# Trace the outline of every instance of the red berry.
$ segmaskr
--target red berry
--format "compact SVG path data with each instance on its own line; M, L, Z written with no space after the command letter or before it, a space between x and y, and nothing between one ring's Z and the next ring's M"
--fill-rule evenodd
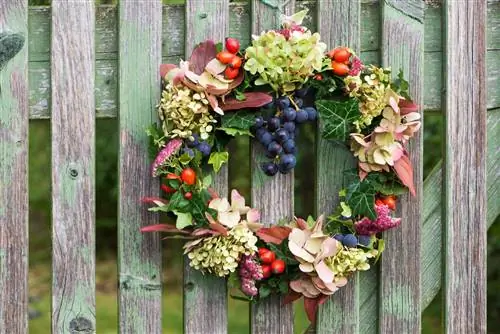
M272 274L271 266L269 265L262 265L261 268L262 268L263 276L264 279L269 278Z
M347 48L345 47L340 47L342 48L337 48L333 56L333 59L337 62L343 62L341 63L348 61L351 56L351 54Z
M394 196L388 196L381 199L383 203L384 204L388 206L391 211L392 209L392 211L396 210L396 197Z
M260 255L260 258L262 262L266 264L270 264L274 261L276 257L275 258L275 253L271 251L269 251Z
M380 199L376 199L375 201L375 205L378 206L383 205L384 204L382 200Z
M320 74L316 74L313 78L316 80L320 81L323 80L323 76Z
M235 56L235 55L227 51L220 51L216 56L216 57L221 63L225 64L229 64Z
M226 50L233 54L235 54L239 51L240 47L240 44L238 40L234 38L226 38L225 42L225 46Z
M172 180L180 180L180 177L177 175L173 173L168 173L166 177L167 179Z
M334 61L332 61L331 66L332 64L332 69L333 73L339 76L343 76L347 75L349 71L349 67L345 64Z
M229 66L233 68L238 69L241 67L242 63L242 59L240 57L236 56L230 61Z
M184 198L188 200L191 200L192 198L192 194L191 192L187 192L184 194Z
M275 259L277 260L273 261L271 265L272 271L275 274L280 274L284 272L285 270L286 265L284 261L280 259Z
M181 178L184 183L190 185L194 185L196 181L196 175L195 171L191 168L185 168L181 173Z
M263 247L258 249L259 256L263 254L264 253L269 252L269 249Z
M228 66L225 71L224 73L226 78L230 80L234 79L238 76L239 72L239 69L237 68L233 68L229 66Z

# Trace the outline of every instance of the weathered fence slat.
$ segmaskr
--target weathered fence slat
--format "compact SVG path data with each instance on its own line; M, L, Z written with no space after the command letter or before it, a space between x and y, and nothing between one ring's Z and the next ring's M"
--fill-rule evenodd
M379 318L379 331L394 333L420 333L421 327L420 286L420 246L422 223L422 205L423 177L422 164L423 136L421 129L409 143L408 149L413 167L413 176L417 196L405 195L399 197L397 215L404 220L398 228L385 232L386 246L380 265L379 293L380 297ZM411 96L418 105L423 105L424 6L423 1L407 0L403 1L385 0L382 6L382 62L383 66L391 67L394 79L400 69L404 71L405 78L409 81Z
M28 119L29 115L28 104L28 87L27 80L28 68L27 25L28 9L26 0L13 1L0 3L0 289L1 293L0 304L0 333L26 333L28 328L28 190Z
M273 177L264 176L260 168L260 162L264 154L264 150L256 144L251 147L252 191L252 206L260 209L262 214L261 221L268 225L277 223L282 219L292 219L294 211L294 191L293 172L285 175L279 173ZM251 333L256 334L270 333L283 334L293 333L293 310L292 305L282 305L282 298L272 296L257 304L252 304L251 315ZM278 0L269 4L256 0L252 0L252 34L259 34L265 30L278 28L280 24L280 12L290 15L293 11L295 1ZM274 2L275 6L271 6Z
M52 237L53 244L52 325L52 333L66 333L75 331L90 332L95 331L95 161L95 149L94 48L94 1L90 0L69 3L62 0L53 0L52 5L52 36L51 51L52 117L51 121L52 135Z
M351 153L348 148L329 142L321 137L322 125L320 121L317 130L317 169L316 208L317 214L330 214L338 204L338 190L342 188L343 182L343 171L355 167L355 162ZM360 53L360 22L361 6L358 0L342 1L319 0L317 8L318 22L318 30L329 49L342 45L350 47L356 52ZM335 293L319 310L317 328L317 333L329 333L333 332L344 333L358 333L359 329L359 274L355 273L349 280L348 284Z
M189 261L186 256L184 267L184 333L196 334L201 333L227 333L227 295L226 280L212 275L204 275L189 266ZM186 35L185 39L186 59L191 53L195 45L208 39L212 39L215 43L223 42L229 31L229 0L186 0ZM214 178L214 187L220 196L226 196L228 192L228 169L226 164Z
M144 130L157 119L156 104L159 99L160 88L159 67L161 59L161 29L162 9L160 0L149 1L121 0L119 4L119 111L119 129L120 133L119 160L119 207L118 214L119 300L120 333L161 333L161 252L158 234L142 234L138 231L142 226L154 224L158 220L157 215L146 210L146 206L140 204L141 197L152 196L159 192L158 185L151 177L149 168L150 160L147 153L148 141Z
M444 5L446 22L445 61L446 67L445 76L446 94L445 99L446 147L444 175L444 247L444 324L446 333L486 333L486 115L486 74L485 70L486 50L486 0L479 0L474 2L456 1L446 1Z

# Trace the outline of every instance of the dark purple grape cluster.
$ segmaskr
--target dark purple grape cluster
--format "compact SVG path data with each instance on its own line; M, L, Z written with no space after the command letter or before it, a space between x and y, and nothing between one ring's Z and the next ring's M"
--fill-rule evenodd
M181 153L183 154L187 153L190 157L194 157L195 155L194 149L195 150L197 150L203 155L201 156L206 157L210 155L212 148L212 147L208 142L200 140L198 135L194 134L191 139L186 139L185 143L186 145L181 148Z
M279 172L283 174L287 174L295 167L297 162L296 157L297 152L296 143L296 139L299 129L299 125L309 121L314 121L317 117L317 110L313 107L303 107L303 99L307 93L307 89L302 89L295 92L294 97L284 96L280 97L268 107L277 109L277 113L266 119L261 116L256 117L253 128L256 139L262 144L266 152L266 157L271 160L261 164L261 168L266 175L273 176Z

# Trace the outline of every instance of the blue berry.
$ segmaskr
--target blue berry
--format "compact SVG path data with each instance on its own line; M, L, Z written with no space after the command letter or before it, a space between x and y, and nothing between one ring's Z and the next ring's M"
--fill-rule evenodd
M296 127L294 122L286 122L285 124L284 122L283 128L290 134L294 134L294 132Z
M347 247L354 248L357 246L358 242L358 240L356 236L352 234L346 234L343 239L342 244Z
M203 156L209 156L211 152L211 146L206 142L201 142L197 147L197 149L201 152Z
M277 155L281 153L282 151L282 146L277 142L276 141L272 141L267 147L267 151L271 154Z
M292 154L285 154L280 157L280 164L282 164L286 167L292 169L295 167L297 160L296 162L296 157Z
M295 123L303 123L307 121L308 119L308 114L305 110L301 109L297 112L297 113L295 121L297 122Z
M186 140L188 148L189 147L196 147L199 143L199 138L198 134L193 134L192 136L193 140L188 139Z
M182 154L186 154L190 157L192 158L196 155L195 154L192 148L185 147L181 149Z
M283 117L285 121L291 121L295 120L296 116L296 110L290 106L283 111Z
M257 139L262 145L267 146L273 140L273 136L272 135L268 130L263 128L259 128L256 133L256 137Z
M287 131L286 130L282 128L282 129L277 130L275 134L276 138L276 139L279 143L283 143L289 139L289 135Z
M344 235L342 234L335 234L333 238L342 243L344 238Z
M317 117L317 110L315 108L311 107L307 107L303 109L307 112L309 122L310 121L314 121Z
M280 128L280 119L276 117L271 117L268 121L268 129L271 131L275 131Z
M298 108L301 108L303 104L303 100L300 98L295 98L294 101Z
M288 97L282 97L277 100L278 107L282 110L283 110L289 107L290 105L290 101Z
M261 168L266 175L270 176L274 176L278 171L278 167L275 163L271 162L266 162L261 164Z
M360 235L359 234L358 239L359 244L365 246L369 246L371 242L371 236L369 235Z
M284 142L282 146L285 153L294 154L295 152L295 141L292 139L288 139L288 140Z
M254 122L254 126L257 128L261 128L264 124L264 119L261 117L259 116L255 118Z

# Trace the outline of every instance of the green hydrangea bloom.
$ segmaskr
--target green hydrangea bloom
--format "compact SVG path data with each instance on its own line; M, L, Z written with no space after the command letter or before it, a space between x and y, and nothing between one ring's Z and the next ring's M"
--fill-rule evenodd
M365 271L370 268L369 261L372 258L376 256L378 251L374 249L366 251L360 248L350 248L344 247L338 251L335 256L325 259L326 265L334 272L334 276L337 278L347 277L350 274L356 271Z
M162 122L162 128L166 135L172 138L178 137L183 138L188 138L194 133L198 133L202 139L206 140L214 129L213 123L217 123L210 111L208 100L203 92L196 92L184 86L176 86L169 83L162 92L162 97L159 106L159 117Z
M257 250L256 244L258 238L244 224L240 224L229 230L227 237L222 235L205 238L188 252L188 257L190 260L190 266L203 272L214 274L220 277L224 277L235 271L238 265L239 260L242 255L253 255Z

